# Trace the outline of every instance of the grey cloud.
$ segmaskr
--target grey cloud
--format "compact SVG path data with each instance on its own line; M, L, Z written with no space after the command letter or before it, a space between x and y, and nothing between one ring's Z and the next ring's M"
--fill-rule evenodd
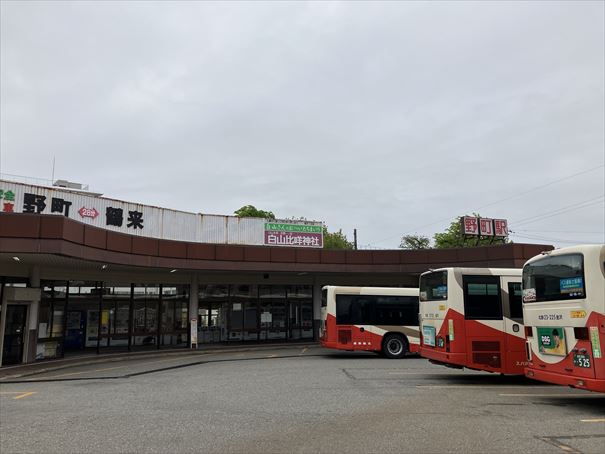
M131 2L2 2L1 59L1 130L2 172L50 178L51 157L56 156L58 176L85 182L109 196L193 211L228 213L249 202L282 215L324 220L332 229L359 230L361 243L396 248L400 234L410 231L431 235L449 225L447 220L416 229L604 163L603 4L596 2L285 3ZM518 220L604 194L602 169L582 176L485 209L481 214ZM564 240L603 241L603 234L572 233L603 230L603 203L527 225L523 230L554 231L540 236Z

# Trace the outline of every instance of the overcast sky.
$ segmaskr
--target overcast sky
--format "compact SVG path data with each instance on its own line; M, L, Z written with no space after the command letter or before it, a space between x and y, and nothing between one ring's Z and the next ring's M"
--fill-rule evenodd
M351 238L356 227L361 247L396 248L403 233L432 234L444 230L455 216L478 211L484 216L508 219L514 242L548 243L563 246L579 242L604 242L604 98L604 2L356 2L352 3L254 2L15 2L1 1L1 173L51 179L53 157L57 157L55 177L84 183L109 197L195 212L227 215L247 203L275 213L279 218L296 217L325 221L331 231L341 229Z

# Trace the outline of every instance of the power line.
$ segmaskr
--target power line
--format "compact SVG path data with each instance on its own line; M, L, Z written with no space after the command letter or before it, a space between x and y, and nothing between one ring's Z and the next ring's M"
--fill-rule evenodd
M547 183L509 197L495 201L470 211L474 212L487 207L506 201L552 185L596 170L604 168L605 164L600 166L594 167L551 181ZM413 228L401 234L390 236L374 242L370 244L377 244L390 239L403 236L411 233L416 232L420 229L427 227L450 220L454 217L458 216L460 214L455 214L455 215Z
M586 234L605 234L605 232L603 231L571 231L549 230L535 230L519 229L515 229L515 232L539 233L565 233Z
M487 204L477 208L476 211L496 204L501 202L510 200L521 196L526 194L552 185L575 177L581 175L588 173L601 168L605 168L605 164L600 166L596 167L579 172L550 182L540 186L535 187L524 192L519 193L515 195Z
M534 216L517 221L511 223L512 226L519 226L529 224L540 221L545 219L581 209L589 207L593 205L600 204L603 202L602 200L605 196L601 196L594 199L590 199L585 201L579 202L575 204L560 208L556 210L543 213L539 215Z
M511 236L514 236L518 238L522 238L543 241L549 241L562 243L577 244L602 244L602 242L595 242L583 240L577 240L563 239L531 235L521 235L511 232Z

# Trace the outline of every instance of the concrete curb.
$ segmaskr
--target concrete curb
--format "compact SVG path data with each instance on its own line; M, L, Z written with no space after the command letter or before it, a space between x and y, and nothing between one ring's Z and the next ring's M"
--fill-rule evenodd
M168 356L185 356L204 355L210 353L219 353L244 352L294 348L317 347L321 345L315 341L311 343L298 343L240 346L225 346L216 348L202 349L175 349L160 351L152 351L130 352L126 354L112 353L90 357L83 357L53 360L45 363L38 363L14 366L6 368L0 368L0 383L7 382L17 379L79 366L126 361L130 359L153 358ZM25 370L21 373L18 373L24 369L32 369L30 370ZM63 364L55 364L59 362Z

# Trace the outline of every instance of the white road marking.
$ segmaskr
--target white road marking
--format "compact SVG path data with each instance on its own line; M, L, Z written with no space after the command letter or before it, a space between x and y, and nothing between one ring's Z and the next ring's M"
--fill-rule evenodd
M505 397L560 397L583 398L588 397L593 398L597 398L601 396L597 396L589 394L582 394L560 393L538 394L527 393L523 393L511 394L504 393L498 395Z
M486 385L476 384L470 385L416 385L416 388L439 389L463 389L474 388L478 389L495 388L501 389L504 388L552 388L552 386L544 385L546 386L526 385Z

